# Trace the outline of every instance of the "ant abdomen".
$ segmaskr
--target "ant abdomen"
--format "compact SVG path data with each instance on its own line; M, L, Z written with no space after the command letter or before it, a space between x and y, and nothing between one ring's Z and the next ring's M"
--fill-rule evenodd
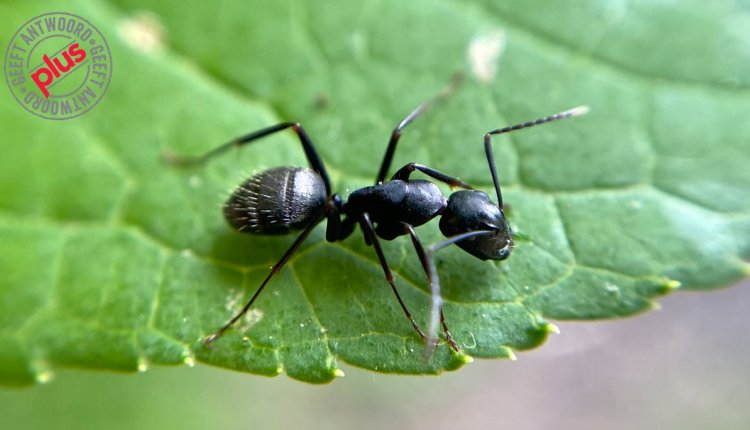
M253 176L239 186L224 205L224 215L229 225L242 232L264 235L286 234L292 230L298 230L308 226L313 219L321 213L327 198L325 185L320 175L311 169L299 167L279 167L264 171Z

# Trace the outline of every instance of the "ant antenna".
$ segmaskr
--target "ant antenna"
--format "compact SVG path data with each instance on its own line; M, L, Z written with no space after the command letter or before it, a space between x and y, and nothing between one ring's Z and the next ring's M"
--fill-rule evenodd
M496 171L493 152L491 146L491 136L507 133L555 121L583 115L589 112L589 106L582 105L562 112L534 120L494 130L487 132L484 137L484 141L485 151L497 196L499 208L503 209L503 201L500 187Z

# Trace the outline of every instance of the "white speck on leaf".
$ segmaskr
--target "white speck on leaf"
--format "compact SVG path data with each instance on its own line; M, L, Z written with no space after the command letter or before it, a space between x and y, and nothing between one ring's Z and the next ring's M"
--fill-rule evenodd
M364 57L368 49L367 45L367 41L366 36L359 32L356 32L351 35L350 42L353 53L355 57Z
M189 179L189 183L192 188L199 188L202 184L202 179L197 175L191 175Z
M240 305L243 300L244 296L244 291L231 290L228 296L225 303L225 308L228 312L233 313L237 312L240 308Z
M54 378L54 374L52 371L46 370L36 374L36 381L41 384L44 384L49 382Z
M474 332L469 332L470 338L471 336L472 343L468 345L464 342L463 343L463 347L467 349L472 349L476 348L477 344L475 336L473 333Z
M139 357L138 362L137 369L139 372L143 372L147 371L149 366L148 363L147 359L144 357Z
M33 362L32 366L35 370L35 378L38 383L43 384L50 382L54 377L54 372L50 369L50 365L44 360L38 359Z
M504 50L506 39L504 33L499 30L496 30L489 33L480 35L472 39L468 48L468 58L472 75L479 81L485 83L489 83L493 81L497 73L498 61Z
M640 209L643 207L643 203L641 201L637 200L630 200L628 203L628 207L634 209Z
M263 311L257 308L253 308L248 311L243 318L238 326L238 330L242 332L246 332L263 319L264 315Z
M618 286L608 282L606 283L605 284L605 289L610 293L614 295L619 296L620 292L620 288Z
M185 357L183 359L183 363L189 367L194 367L195 363L195 358L192 353L185 355Z
M136 50L146 53L151 53L160 51L164 49L165 29L157 15L149 12L142 11L122 20L119 24L119 33L126 43Z

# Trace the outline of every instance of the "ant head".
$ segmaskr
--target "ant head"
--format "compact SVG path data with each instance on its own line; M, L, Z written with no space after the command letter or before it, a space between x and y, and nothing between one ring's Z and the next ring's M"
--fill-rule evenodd
M513 247L512 230L502 210L503 200L491 145L492 136L511 132L563 119L586 114L588 110L588 106L579 106L568 110L534 120L490 131L485 134L484 139L485 151L497 198L497 205L493 204L486 193L474 190L464 190L453 193L450 197L440 221L440 229L445 236L450 237L471 232L480 232L475 235L461 239L457 238L454 243L472 255L483 260L491 259L504 260L510 255Z
M461 190L450 195L447 205L442 214L439 224L441 232L447 237L474 231L487 231L491 233L462 240L455 243L462 249L480 259L505 260L510 254L513 247L512 232L509 224L501 208L497 205L491 202L487 194L476 190Z

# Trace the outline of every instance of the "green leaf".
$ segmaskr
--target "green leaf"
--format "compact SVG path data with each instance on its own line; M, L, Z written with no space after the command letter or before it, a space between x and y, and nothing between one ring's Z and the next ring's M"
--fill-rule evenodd
M481 262L453 246L437 254L448 323L466 355L483 358L513 357L513 351L537 347L554 328L546 319L600 319L630 315L654 307L653 299L677 287L704 289L725 285L747 275L750 250L750 64L749 9L739 2L577 2L573 4L540 0L524 3L478 1L262 2L199 3L123 0L68 3L17 2L0 6L0 26L6 34L39 13L65 9L88 18L107 36L114 62L113 79L105 99L89 113L70 121L49 121L32 116L3 91L0 118L5 137L0 156L0 384L23 384L47 380L56 366L142 371L152 364L204 363L265 375L284 373L308 382L330 382L340 361L381 372L432 373L459 368L467 359L441 345L431 362L421 360L422 346L389 289L374 254L357 233L342 243L326 244L322 225L268 287L252 312L210 349L200 343L239 309L294 237L253 237L229 230L219 208L231 189L251 174L273 166L306 164L298 143L290 132L217 159L203 169L186 171L169 167L160 159L162 149L197 155L243 133L285 120L299 120L312 136L341 194L372 183L392 127L412 108L440 90L458 69L475 75L449 99L406 129L393 166L415 161L451 173L489 192L492 186L482 148L482 135L489 130L587 103L590 115L496 139L496 157L513 228L524 236L507 262ZM426 323L429 297L424 274L407 237L383 244L404 299L422 326ZM425 244L441 240L435 221L418 229Z

